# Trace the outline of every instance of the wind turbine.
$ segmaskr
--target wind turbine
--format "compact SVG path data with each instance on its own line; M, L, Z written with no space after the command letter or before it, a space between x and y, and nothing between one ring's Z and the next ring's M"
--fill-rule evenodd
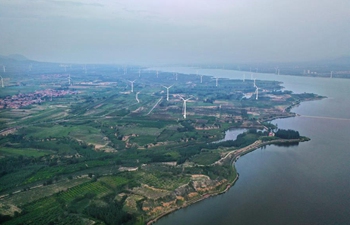
M139 68L138 75L139 73L139 78L141 73L140 69Z
M255 85L256 89L255 93L256 95L256 100L258 100L258 97L259 93L258 92L259 88L256 86Z
M3 89L4 87L3 77L0 75L2 86Z
M253 86L256 87L257 87L256 84L256 78L254 78L254 82Z
M6 66L3 65L3 71L5 74L6 70Z
M333 77L333 71L331 71L330 79L331 78Z
M205 75L199 75L200 77L200 83L202 83L202 77Z
M176 82L178 79L178 74L176 72L175 76Z
M169 89L174 85L172 85L168 87L164 86L163 87L167 89L167 101L169 101Z
M66 73L67 70L65 69L69 66L67 65L61 64L60 67L64 67Z
M216 77L215 78L211 78L216 80L216 87L218 87L218 79L220 78Z
M186 119L186 105L187 101L191 99L193 97L187 98L189 99L185 99L181 97L180 97L183 101L183 110L184 114L183 115L184 119Z
M71 78L69 73L68 77L68 81L70 87L71 85Z
M158 69L156 73L158 79L158 73L159 75L158 71Z
M133 92L133 85L136 80L132 81L128 81L131 83L131 92Z

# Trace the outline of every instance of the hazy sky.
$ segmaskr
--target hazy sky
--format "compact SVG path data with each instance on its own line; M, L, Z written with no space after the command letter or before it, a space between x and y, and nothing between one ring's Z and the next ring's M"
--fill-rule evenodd
M0 54L4 55L18 53L33 59L43 61L92 63L108 63L133 62L137 63L222 62L291 61L318 59L350 55L350 0L344 0L112 0L0 0Z

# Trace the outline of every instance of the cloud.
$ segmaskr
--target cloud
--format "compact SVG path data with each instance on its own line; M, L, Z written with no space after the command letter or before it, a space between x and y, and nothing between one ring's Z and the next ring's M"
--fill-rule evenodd
M47 2L52 3L63 6L92 6L103 7L103 4L95 2L89 3L78 1L68 1L52 0L46 0Z
M160 0L31 0L2 0L0 4L0 54L20 53L30 56L50 58L54 61L64 59L93 61L94 56L99 60L111 62L115 60L166 60L173 61L210 60L230 62L234 61L265 60L298 60L318 57L320 58L345 54L350 51L348 41L350 37L350 1L344 0L327 1L323 0L287 0L283 1L267 0L180 0L174 1Z

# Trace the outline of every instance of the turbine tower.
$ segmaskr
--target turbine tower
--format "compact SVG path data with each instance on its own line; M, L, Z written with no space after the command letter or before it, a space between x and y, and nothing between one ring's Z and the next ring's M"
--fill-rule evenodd
M330 79L331 78L333 78L333 71L331 71Z
M66 73L67 70L65 69L69 66L67 65L61 64L60 67L64 67Z
M158 79L158 73L159 75L158 71L158 69L156 73Z
M3 71L5 74L6 70L6 66L3 65Z
M3 89L4 87L3 77L0 75L2 86Z
M176 72L175 76L176 82L178 79L178 74Z
M138 75L139 73L139 78L141 73L140 69L139 68Z
M203 75L200 75L200 83L202 83L202 79Z
M136 80L132 81L128 81L131 83L131 92L133 92L133 85L135 81Z
M169 101L169 89L174 85L172 85L168 87L164 86L163 87L167 89L167 101Z
M68 81L70 87L71 85L71 78L69 73L68 77Z
M256 96L256 100L258 100L258 95L259 95L258 91L259 89L256 85L256 91L255 92Z
M187 98L189 99L185 99L181 97L180 97L183 101L183 110L184 114L183 115L184 119L186 119L186 105L187 101L191 99L193 97Z
M218 87L218 79L220 78L217 77L215 78L216 82L216 87Z
M254 82L253 86L256 87L257 87L256 84L256 78L254 78Z

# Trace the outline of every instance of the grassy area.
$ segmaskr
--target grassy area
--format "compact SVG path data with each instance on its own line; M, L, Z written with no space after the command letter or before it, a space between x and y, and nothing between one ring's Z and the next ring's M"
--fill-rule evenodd
M74 187L64 192L58 194L58 198L63 200L64 202L69 203L73 201L75 199L83 197L88 194L92 195L93 196L98 196L98 198L100 198L110 193L112 193L112 190L107 187L100 182L89 182Z
M15 148L5 147L1 147L0 150L0 154L2 154L12 156L16 156L35 157L40 157L46 155L52 154L53 152L54 151L44 150L40 150L29 148Z
M191 160L192 161L197 164L202 165L209 165L220 159L220 154L216 152L203 152L199 154L192 157Z

